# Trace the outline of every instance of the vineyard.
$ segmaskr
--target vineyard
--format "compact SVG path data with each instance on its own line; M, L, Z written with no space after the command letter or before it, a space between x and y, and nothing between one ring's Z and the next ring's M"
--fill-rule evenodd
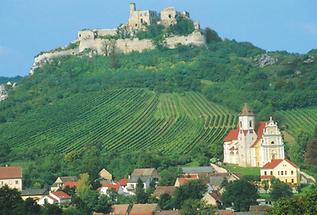
M87 144L102 143L103 152L115 151L123 153L148 149L161 151L167 153L187 153L200 144L222 144L223 136L236 124L236 115L225 108L210 102L200 94L195 92L158 94L145 89L121 89L90 93L86 93L63 99L44 108L30 112L10 123L0 124L0 141L6 142L17 151L21 151L43 145L50 147L53 146L57 153L65 153L75 150L83 150Z
M282 115L283 123L285 125L288 132L290 134L294 137L298 137L296 136L302 131L310 133L308 134L313 134L317 125L317 107L312 107L314 108L307 108L297 109L286 111L281 111L277 112L281 115Z

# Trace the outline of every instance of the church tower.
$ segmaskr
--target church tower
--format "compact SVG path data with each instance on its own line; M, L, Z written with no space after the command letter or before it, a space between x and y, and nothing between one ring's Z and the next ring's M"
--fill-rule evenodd
M271 161L273 159L285 159L284 149L284 145L281 132L280 131L278 127L276 122L274 122L272 118L271 116L269 122L267 122L263 134L261 147L262 149L261 162L261 166L265 165L266 163Z
M254 160L252 156L251 150L251 146L257 138L257 135L255 131L254 132L255 126L255 115L247 104L244 104L244 106L241 111L239 115L239 132L238 136L239 148L239 166L253 166Z
M239 130L254 130L255 126L255 115L250 109L248 105L249 104L244 104L244 106L241 111L239 117Z

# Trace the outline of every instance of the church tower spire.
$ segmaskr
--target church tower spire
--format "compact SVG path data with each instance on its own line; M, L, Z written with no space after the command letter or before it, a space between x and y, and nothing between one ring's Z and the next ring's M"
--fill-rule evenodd
M254 130L255 126L255 115L251 110L248 104L246 103L245 103L239 115L239 126L240 130Z

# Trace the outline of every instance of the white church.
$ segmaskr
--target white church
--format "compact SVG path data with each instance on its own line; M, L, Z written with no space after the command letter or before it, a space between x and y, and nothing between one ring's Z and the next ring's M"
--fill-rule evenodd
M261 167L273 159L285 159L284 149L284 145L281 132L278 127L276 122L274 122L271 116L268 122L259 121L256 127L255 120L255 115L250 109L247 104L245 104L239 116L238 128L231 130L224 139L224 163L235 164L245 167L249 166L256 167Z

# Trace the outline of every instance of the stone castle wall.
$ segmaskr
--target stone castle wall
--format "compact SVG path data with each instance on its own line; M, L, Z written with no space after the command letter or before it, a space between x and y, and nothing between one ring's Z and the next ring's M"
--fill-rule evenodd
M34 63L29 74L33 74L35 69L46 63L58 58L71 55L76 55L81 53L88 49L94 51L98 54L106 54L104 49L109 49L113 50L117 53L122 53L126 54L134 51L138 52L142 52L146 50L151 50L155 48L155 44L149 39L145 39L141 40L137 39L122 39L112 40L104 39L93 37L91 31L82 31L81 36L82 40L79 40L79 47L75 49L64 50L44 53L38 56L34 59ZM203 46L206 44L204 36L200 31L196 31L186 36L177 36L167 37L163 43L166 47L171 49L175 48L180 45L186 45ZM110 47L106 48L106 46L114 46Z
M61 51L48 52L41 54L34 58L34 62L31 69L29 73L32 75L33 74L35 69L39 67L48 62L50 62L55 59L58 58L66 56L75 55L79 53L79 51L77 47L76 49L60 50Z

